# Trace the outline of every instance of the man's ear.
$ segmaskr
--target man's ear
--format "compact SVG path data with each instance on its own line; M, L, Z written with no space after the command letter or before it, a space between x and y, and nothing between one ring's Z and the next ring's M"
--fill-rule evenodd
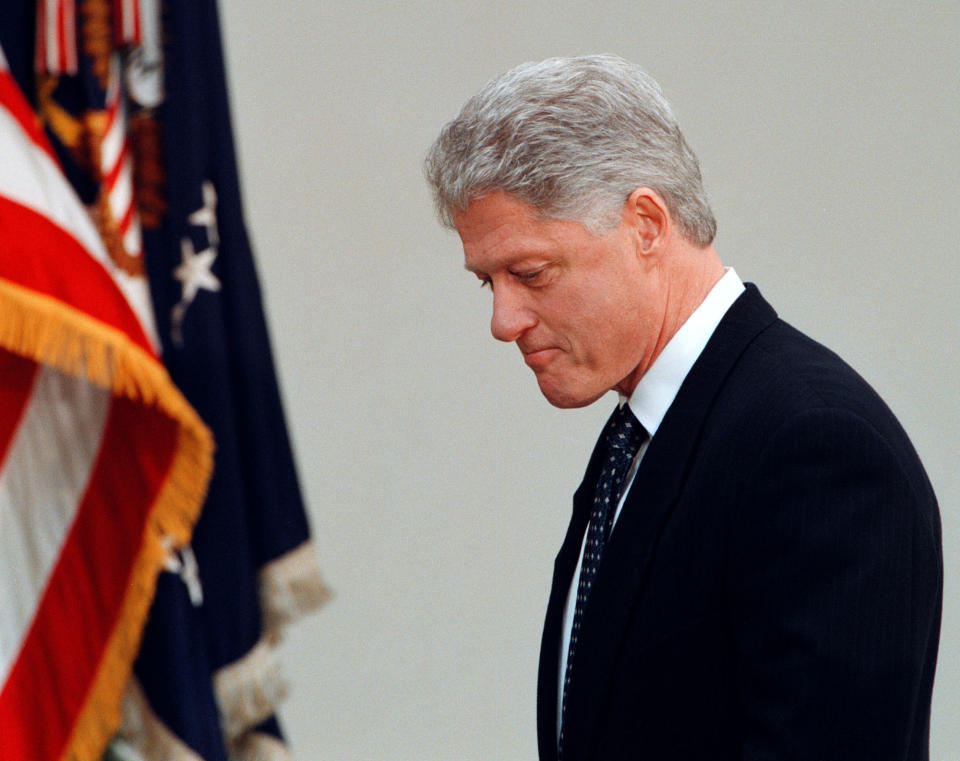
M663 245L669 234L672 223L669 212L661 196L648 187L638 187L629 196L624 208L624 220L636 232L640 253L650 254Z

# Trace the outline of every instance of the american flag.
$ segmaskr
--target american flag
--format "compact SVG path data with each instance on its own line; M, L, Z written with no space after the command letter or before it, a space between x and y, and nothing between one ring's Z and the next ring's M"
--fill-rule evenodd
M0 761L97 760L119 723L119 697L128 678L157 578L173 547L186 546L203 501L212 465L213 438L169 378L150 340L149 296L145 279L126 272L112 261L97 229L65 176L32 110L13 79L0 50L0 479L0 720Z

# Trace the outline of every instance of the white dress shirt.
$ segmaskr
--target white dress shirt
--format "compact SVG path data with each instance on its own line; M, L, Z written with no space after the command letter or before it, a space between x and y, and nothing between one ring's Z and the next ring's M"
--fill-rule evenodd
M619 404L627 403L638 420L649 434L649 438L640 448L627 474L624 487L614 517L615 526L643 455L686 377L729 308L744 290L744 284L732 268L726 268L725 274L714 286L703 301L674 335L638 383L629 399L620 394ZM559 665L557 721L558 739L562 712L562 701L567 659L586 535L568 593L563 617Z

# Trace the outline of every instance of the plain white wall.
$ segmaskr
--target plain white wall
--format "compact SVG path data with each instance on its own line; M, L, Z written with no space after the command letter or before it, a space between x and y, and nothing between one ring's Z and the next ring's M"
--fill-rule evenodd
M463 270L458 240L436 224L419 164L438 130L485 81L521 61L561 54L614 52L639 62L660 81L700 159L719 225L718 251L746 279L756 282L783 317L840 352L882 393L910 433L938 493L943 513L946 583L942 644L934 702L933 759L960 760L960 483L956 461L960 445L958 250L960 235L960 3L874 3L506 2L227 1L221 8L247 215L258 258L287 410L323 569L337 596L323 611L291 630L283 654L294 691L281 716L300 761L532 759L536 754L534 706L537 654L553 559L568 520L570 498L612 399L580 411L556 411L543 400L514 346L498 345L488 334L490 299Z

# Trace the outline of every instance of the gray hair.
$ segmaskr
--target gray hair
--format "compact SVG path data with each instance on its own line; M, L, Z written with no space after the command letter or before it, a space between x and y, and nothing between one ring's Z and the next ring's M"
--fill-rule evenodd
M673 219L686 238L702 248L712 243L717 227L704 190L698 160L686 142L657 82L634 64L616 56L596 55L574 58L551 58L538 63L524 63L493 80L465 104L458 116L446 125L429 151L424 166L441 222L453 228L453 213L465 210L472 199L500 190L537 208L546 218L578 220L596 234L617 226L624 203L636 187L650 187L662 197Z

